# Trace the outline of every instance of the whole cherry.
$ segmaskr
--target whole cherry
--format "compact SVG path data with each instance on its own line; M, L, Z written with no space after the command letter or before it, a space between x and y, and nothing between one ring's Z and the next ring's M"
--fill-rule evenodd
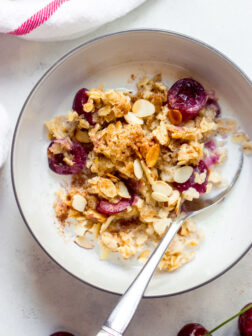
M200 324L196 323L189 323L191 324L186 324L179 332L177 335L178 336L201 336L205 335L208 331Z
M251 306L251 308L250 308L239 316L238 322L238 326L239 330L241 336L252 336L252 304L251 302L241 309L248 308L246 307Z

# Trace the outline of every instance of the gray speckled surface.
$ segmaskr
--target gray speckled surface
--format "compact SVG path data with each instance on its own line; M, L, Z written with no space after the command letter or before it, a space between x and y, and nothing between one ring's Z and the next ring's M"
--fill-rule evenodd
M0 295L1 299L0 312L0 335L14 336L18 335L35 336L47 336L54 331L62 329L71 331L77 335L90 336L95 335L108 313L116 302L118 297L93 289L73 278L53 263L32 238L20 216L13 195L10 179L10 166L8 161L0 173L0 204L1 224L0 247ZM128 15L100 29L91 35L74 41L51 43L28 42L11 36L0 36L0 100L7 109L11 118L13 130L19 112L24 101L32 87L48 67L67 51L89 38L113 31L139 27L150 27L170 29L194 36L211 44L226 54L238 64L251 78L252 74L252 45L250 41L252 32L251 19L252 2L248 0L239 1L231 0L190 0L149 0L145 4ZM198 321L210 328L234 313L252 299L252 255L251 250L234 268L217 280L201 288L189 293L169 298L143 300L126 334L135 336L146 335L174 335L185 322ZM235 320L215 335L233 336L238 335Z

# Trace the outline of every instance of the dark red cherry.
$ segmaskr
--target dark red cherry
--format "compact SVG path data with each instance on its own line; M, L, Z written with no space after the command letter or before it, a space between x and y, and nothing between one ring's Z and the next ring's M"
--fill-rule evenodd
M127 209L129 206L134 205L137 201L137 196L132 194L130 199L126 199L126 198L120 200L120 201L116 203L112 203L104 199L100 200L97 206L97 211L104 214L108 215L112 215L123 211Z
M238 326L239 330L241 336L252 336L252 307L245 312L239 316L238 322ZM243 308L243 309L252 304L251 302L244 307Z
M79 115L83 115L86 120L92 125L94 124L93 119L92 113L90 112L91 113L84 112L83 107L83 105L87 103L88 99L88 97L87 93L88 89L84 88L81 88L76 94L73 101L72 109L78 113Z
M183 121L188 120L194 118L205 104L207 99L207 95L204 88L200 83L195 80L191 78L185 78L179 80L173 84L173 86L169 89L168 94L168 105L170 109L177 110L181 112L183 117Z
M195 323L189 323L191 324L186 324L179 332L177 335L178 336L202 336L208 332L201 324Z
M58 174L66 175L75 174L79 172L84 168L87 158L87 154L85 150L81 144L77 142L71 144L66 140L61 139L57 140L53 140L48 147L47 153L48 155L48 160L49 168L53 171ZM64 160L64 152L70 154L72 157L73 165L68 165ZM62 148L62 153L55 154L55 151L52 151L54 145L58 147L60 151Z

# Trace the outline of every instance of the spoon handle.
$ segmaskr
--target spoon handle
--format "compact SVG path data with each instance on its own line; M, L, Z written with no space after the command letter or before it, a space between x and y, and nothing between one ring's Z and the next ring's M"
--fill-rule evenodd
M184 222L190 215L185 216L185 217L175 220L170 227L161 241L152 254L147 262L115 307L105 322L103 326L101 331L96 336L121 336L124 332L129 324L149 283L150 280L163 255L174 237Z

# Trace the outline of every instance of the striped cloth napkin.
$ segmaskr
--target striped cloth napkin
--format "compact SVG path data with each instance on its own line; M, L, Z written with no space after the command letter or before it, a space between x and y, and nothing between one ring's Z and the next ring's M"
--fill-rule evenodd
M18 36L30 40L47 41L71 39L76 38L96 29L102 25L124 15L145 1L146 0L52 0L1 0L0 21L0 33L5 33Z

